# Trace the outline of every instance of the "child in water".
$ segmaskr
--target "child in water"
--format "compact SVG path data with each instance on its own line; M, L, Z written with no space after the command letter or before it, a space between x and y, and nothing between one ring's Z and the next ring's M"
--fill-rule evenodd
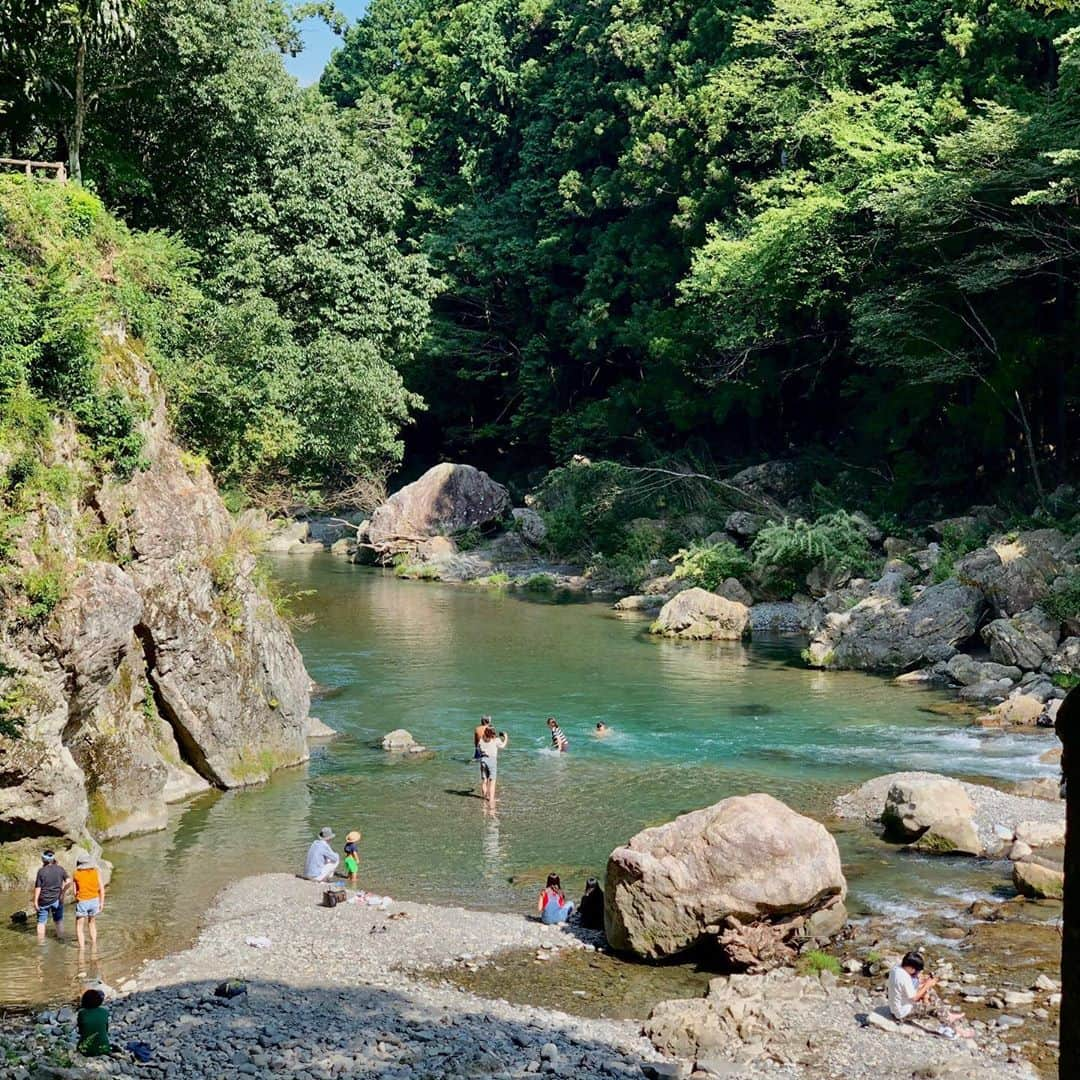
M553 747L560 752L565 752L568 748L568 740L553 715L547 718L547 725L551 733Z
M343 867L350 885L355 886L358 881L359 860L358 853L358 844L362 838L361 831L355 830L347 833L344 854Z

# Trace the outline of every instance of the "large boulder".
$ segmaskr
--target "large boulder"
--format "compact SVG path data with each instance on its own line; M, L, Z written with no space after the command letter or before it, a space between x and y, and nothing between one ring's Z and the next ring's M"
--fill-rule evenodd
M1004 619L1027 611L1049 595L1055 580L1066 568L1065 557L1066 539L1057 529L1040 529L992 539L989 545L965 556L955 565L958 579L979 588L987 598L995 614Z
M670 823L643 831L612 852L607 865L605 893L605 929L610 946L652 959L676 955L715 935L730 918L742 924L816 910L847 892L836 842L821 824L795 812L767 794L730 797L710 807L680 816Z
M744 469L733 476L730 481L731 485L753 498L760 500L773 501L782 505L798 494L801 486L797 468L792 463L779 461L768 461Z
M992 662L981 662L964 653L957 653L947 661L944 673L951 682L962 687L974 686L982 682L1015 681L1021 678L1022 672L1018 667Z
M829 613L811 641L806 656L813 667L874 670L903 670L924 661L939 647L956 645L975 634L985 602L978 589L951 579L927 588L906 608L890 597L870 596L847 611Z
M1032 861L1018 861L1013 866L1013 883L1021 895L1034 899L1063 899L1064 875L1063 870L1047 867Z
M506 518L512 510L512 503L507 489L492 479L488 474L470 465L443 463L431 468L417 480L399 490L373 512L367 528L367 540L382 557L413 548L432 536L446 536L470 528L485 528Z
M945 777L932 774L912 774L896 779L889 788L881 817L887 838L905 842L917 841L930 829L944 822L972 821L975 809L961 782Z
M730 600L696 587L680 592L665 604L651 627L651 634L692 639L739 640L750 632L750 615L748 606L736 600Z
M1025 670L1036 670L1057 647L1060 637L1058 622L1044 613L1040 608L1035 607L1012 618L997 619L987 624L981 631L981 636L988 647L992 658L1000 664L1015 666Z
M537 510L527 507L521 507L512 509L513 525L526 543L534 547L539 547L544 543L547 533L547 529L544 519Z

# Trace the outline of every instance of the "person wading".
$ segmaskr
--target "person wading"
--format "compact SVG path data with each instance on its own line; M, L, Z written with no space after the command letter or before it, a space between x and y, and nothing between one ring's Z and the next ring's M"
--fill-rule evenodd
M63 936L64 900L70 881L67 871L55 861L55 853L51 850L47 850L42 853L42 865L36 874L33 896L33 904L37 914L37 939L44 942L47 921L51 917L56 927L57 935Z
M496 789L498 753L508 744L508 737L505 732L497 734L491 727L485 729L476 751L480 769L481 785L481 793L488 805L494 806Z

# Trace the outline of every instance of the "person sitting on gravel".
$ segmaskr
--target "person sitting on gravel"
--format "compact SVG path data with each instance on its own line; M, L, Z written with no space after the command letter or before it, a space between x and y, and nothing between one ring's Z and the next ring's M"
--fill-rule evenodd
M549 924L563 923L567 921L574 910L574 902L566 900L561 885L559 874L548 874L546 886L539 896L537 909L542 923Z
M98 1056L112 1053L112 1048L109 1041L109 1014L104 1005L104 995L100 990L91 988L83 993L76 1019L78 1037L77 1050L85 1056Z
M350 884L355 887L358 882L359 861L358 844L362 837L360 830L353 830L347 834L344 849L344 858L343 862L344 870Z
M890 971L887 990L889 1008L895 1020L913 1022L933 1018L946 1025L953 1025L964 1018L962 1013L950 1011L934 990L940 980L924 973L925 961L920 952L909 952ZM953 1036L970 1037L972 1033L967 1031L955 1032L951 1026L946 1026L941 1033Z
M333 839L335 833L328 827L323 827L319 832L317 839L310 846L307 853L303 877L309 881L324 882L331 880L339 864L339 857L331 847L329 841Z
M597 879L590 877L587 881L578 909L580 925L585 929L604 930L604 895Z

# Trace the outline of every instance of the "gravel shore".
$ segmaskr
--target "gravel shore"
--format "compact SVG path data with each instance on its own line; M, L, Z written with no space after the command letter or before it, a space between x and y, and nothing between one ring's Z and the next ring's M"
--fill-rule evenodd
M979 837L988 849L1000 840L995 831L996 826L1011 833L1019 822L1062 822L1065 817L1065 803L1008 794L988 786L962 782L975 810L974 821ZM922 772L902 772L874 778L835 800L834 813L841 818L875 822L879 820L889 788L895 781L939 775Z
M3 1077L129 1075L178 1078L280 1076L317 1080L339 1077L378 1077L387 1080L463 1077L524 1078L540 1073L572 1078L689 1076L693 1062L661 1058L633 1021L587 1019L549 1010L476 997L443 981L440 968L477 963L505 950L526 948L550 957L565 949L595 948L590 936L572 928L546 927L520 916L402 902L381 909L350 903L330 910L319 906L322 887L280 874L239 880L219 897L192 949L146 964L110 998L114 1044L140 1039L153 1049L153 1060L143 1065L125 1057L85 1060L71 1052L71 1011L43 1013L36 1023L4 1034ZM1019 1078L1032 1075L1024 1063L1002 1059L1008 1048L975 1049L907 1029L892 1031L861 1027L856 1017L881 1003L847 985L826 984L792 1012L797 1038L790 1049L745 1061L735 1045L731 1058L697 1074L701 1077L843 1077L848 1080L913 1076ZM225 979L245 980L247 992L230 1000L213 996L213 988ZM249 938L269 940L262 948L247 943Z

